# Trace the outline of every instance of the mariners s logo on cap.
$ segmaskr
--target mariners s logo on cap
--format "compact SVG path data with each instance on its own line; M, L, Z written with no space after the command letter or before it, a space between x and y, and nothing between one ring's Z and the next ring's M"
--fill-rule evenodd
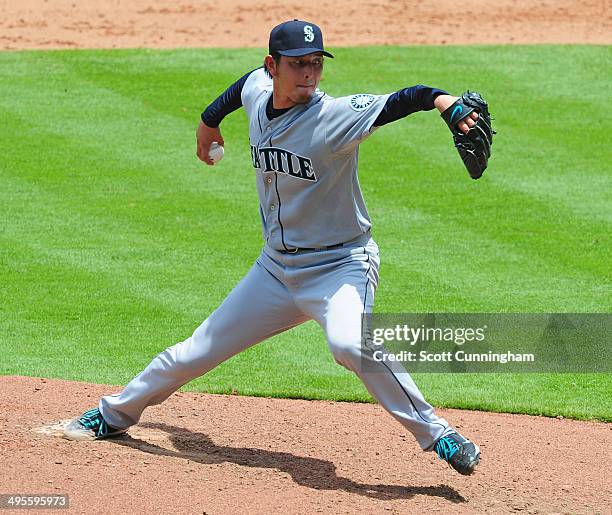
M304 26L304 36L305 42L309 43L314 41L314 32L313 28L309 25L305 25L307 26Z

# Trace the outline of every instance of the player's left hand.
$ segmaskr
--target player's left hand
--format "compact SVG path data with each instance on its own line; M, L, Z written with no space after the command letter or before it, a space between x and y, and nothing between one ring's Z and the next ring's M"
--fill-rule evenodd
M460 97L449 95L438 95L434 101L434 104L441 114L443 112L456 102ZM479 114L474 110L468 117L458 123L457 126L458 129L465 134L467 134L469 130L475 126L477 122Z
M447 124L453 135L453 140L461 158L472 179L477 179L481 177L487 167L491 153L494 131L491 124L491 117L487 103L479 93L467 91L460 97L453 97L442 99L437 107L441 110L441 116Z

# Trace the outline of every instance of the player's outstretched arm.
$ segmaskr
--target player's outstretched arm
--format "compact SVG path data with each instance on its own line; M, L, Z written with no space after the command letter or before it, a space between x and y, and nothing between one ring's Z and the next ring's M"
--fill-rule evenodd
M459 98L448 94L445 90L423 85L416 85L393 93L389 96L383 109L373 125L379 127L395 121L417 112L431 110L435 108L442 112L450 106ZM466 134L478 118L478 114L473 112L470 119L463 120L458 124L458 128Z
M421 85L417 85L399 91L389 95L384 106L372 126L377 127L396 121L415 112L437 109L453 134L454 143L470 175L474 179L480 178L487 166L495 131L491 128L491 119L487 104L479 93L469 91L458 97L450 95L444 90Z

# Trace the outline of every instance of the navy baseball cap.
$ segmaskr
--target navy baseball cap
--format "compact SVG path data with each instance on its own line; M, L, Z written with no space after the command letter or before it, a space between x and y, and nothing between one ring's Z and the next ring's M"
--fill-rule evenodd
M317 52L321 52L328 57L333 58L334 56L324 50L322 33L320 28L315 24L308 22L295 19L280 24L273 28L270 34L269 43L269 54L277 53L281 55L293 57L301 56Z

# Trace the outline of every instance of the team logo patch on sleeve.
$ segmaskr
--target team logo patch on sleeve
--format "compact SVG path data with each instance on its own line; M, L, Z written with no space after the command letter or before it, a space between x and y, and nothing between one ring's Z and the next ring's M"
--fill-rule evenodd
M353 95L350 99L350 106L356 111L360 111L365 109L373 103L375 99L375 96L370 94L359 94Z

